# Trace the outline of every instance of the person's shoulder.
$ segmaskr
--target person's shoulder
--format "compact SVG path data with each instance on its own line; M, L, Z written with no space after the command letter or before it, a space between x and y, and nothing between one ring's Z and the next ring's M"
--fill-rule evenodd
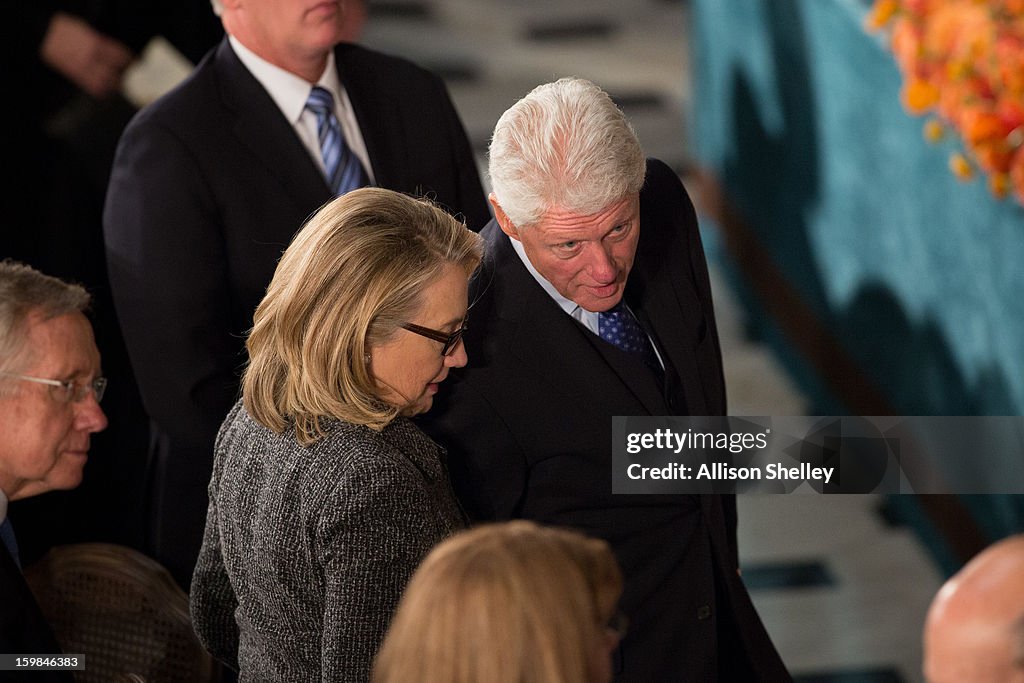
M324 435L308 447L312 459L326 463L340 475L347 476L360 471L379 468L388 462L400 460L400 450L381 432L362 425L358 425L341 420L329 419L324 422Z
M221 438L224 438L227 434L241 430L253 429L257 423L251 417L245 409L242 399L238 399L229 411L222 422L220 429Z
M218 107L220 99L217 88L216 50L211 50L189 74L179 82L156 98L140 107L129 123L129 128L143 128L153 125L160 125L172 128L186 128L194 122L208 120L211 110Z
M277 476L294 477L306 483L302 488L312 499L329 499L339 494L359 489L363 482L370 480L383 463L392 458L392 449L382 438L380 434L366 427L331 418L322 418L321 423L322 435L311 444L305 445L299 442L293 424L287 424L283 431L277 432L262 424L238 402L222 424L218 440L219 455L230 462L229 468L236 470L249 468L254 461L277 471Z
M496 219L492 217L484 227L479 232L479 233L489 247L493 249L498 240L504 236L504 233L501 228Z
M317 463L317 481L329 480L331 484L324 492L326 501L341 501L337 504L346 509L359 508L366 501L379 501L382 496L412 496L424 491L426 472L441 469L436 445L416 426L405 426L397 430L390 425L381 432L343 422L311 447L310 463ZM399 418L403 425L409 420Z
M682 189L683 187L680 175L667 164L658 158L652 157L647 157L647 168L644 186L644 190L673 188L674 189Z
M217 451L236 451L240 450L284 452L290 449L292 445L298 448L298 443L287 430L281 434L277 434L254 418L245 407L243 401L239 398L221 423L216 442Z
M441 83L440 77L429 69L407 58L373 49L352 43L342 43L335 47L335 56L344 78L354 77L399 78L415 83L427 83L434 85Z
M679 173L661 160L652 157L647 159L647 171L644 183L640 193L640 199L642 218L653 219L662 214L668 213L675 216L681 214L689 219L693 218L694 209L692 201Z

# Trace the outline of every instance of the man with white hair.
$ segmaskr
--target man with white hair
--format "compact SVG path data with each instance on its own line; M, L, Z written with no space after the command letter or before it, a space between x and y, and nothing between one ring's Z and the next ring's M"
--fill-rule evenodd
M0 262L0 542L0 652L8 654L58 654L60 650L22 576L17 537L8 513L8 503L55 490L73 489L80 484L90 445L90 435L106 428L108 422L99 404L107 382L100 375L100 358L89 321L83 313L89 303L89 294L80 286L68 284L11 260ZM61 680L56 673L48 679Z
M928 612L924 629L924 673L928 683L1024 683L1024 533L999 540L978 554L944 584L933 600Z
M626 583L621 606L631 624L615 663L619 681L785 681L790 679L762 624L738 575L735 498L728 495L612 495L612 415L724 415L726 407L724 380L707 268L693 206L677 174L660 161L645 158L633 129L608 95L588 80L568 78L539 86L501 115L490 145L491 204L496 218L483 229L487 257L475 285L465 341L470 365L451 374L451 386L424 418L424 427L449 449L449 464L456 491L471 517L480 520L520 517L575 528L609 541L623 568Z

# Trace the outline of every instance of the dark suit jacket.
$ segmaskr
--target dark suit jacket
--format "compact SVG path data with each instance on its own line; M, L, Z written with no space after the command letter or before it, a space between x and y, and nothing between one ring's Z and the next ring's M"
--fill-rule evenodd
M640 363L607 344L563 312L530 275L495 221L481 231L486 240L485 264L475 281L466 340L469 366L452 374L421 423L448 450L455 489L469 514L477 520L523 517L576 528L610 542L627 577L622 606L631 623L617 663L620 681L789 680L737 574L735 499L731 496L613 495L611 491L612 415L724 415L726 405L723 373L707 269L694 209L677 175L662 163L651 159L640 199L640 238L625 297L665 360L665 379L661 383Z
M236 57L225 38L182 85L142 111L130 122L119 144L105 206L104 230L112 292L144 403L153 423L156 458L152 465L154 517L152 552L186 586L201 542L214 440L219 426L237 397L239 372L244 362L244 337L281 254L307 217L332 197L320 170L268 94ZM440 78L404 60L346 44L336 47L337 65L357 117L379 186L415 194L428 193L454 212L463 212L470 227L478 230L490 216L467 137Z
M0 653L10 654L58 655L63 652L32 594L19 568L4 545L0 542ZM73 673L66 671L36 672L17 674L12 672L0 673L0 680L22 680L59 682L63 683L74 681Z

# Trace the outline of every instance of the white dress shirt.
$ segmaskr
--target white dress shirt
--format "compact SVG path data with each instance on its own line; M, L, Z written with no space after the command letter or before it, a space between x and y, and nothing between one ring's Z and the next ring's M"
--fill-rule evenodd
M304 107L313 86L304 79L274 65L255 54L233 36L229 36L229 42L239 59L265 89L291 124L302 142L321 170L326 172L321 154L315 114ZM348 147L361 161L371 184L375 184L375 177L356 118L346 91L340 81L335 64L335 56L331 50L324 72L316 84L326 89L333 95L335 111Z

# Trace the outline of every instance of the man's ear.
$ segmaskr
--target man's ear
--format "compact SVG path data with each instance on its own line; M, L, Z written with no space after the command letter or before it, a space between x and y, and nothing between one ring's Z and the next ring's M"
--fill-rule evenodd
M495 219L501 228L503 232L511 238L520 241L519 231L501 207L494 193L493 192L488 195L488 199L494 210Z

